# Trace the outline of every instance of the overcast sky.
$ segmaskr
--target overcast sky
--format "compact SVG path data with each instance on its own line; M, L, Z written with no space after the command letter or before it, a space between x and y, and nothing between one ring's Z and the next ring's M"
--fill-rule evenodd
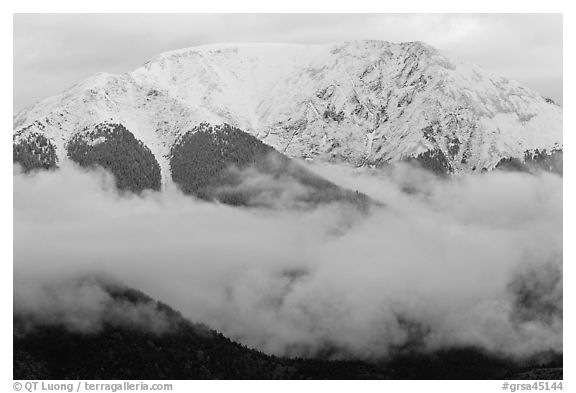
M58 93L96 72L122 73L130 71L161 52L184 47L221 42L257 42L324 43L361 39L376 39L396 42L420 40L431 44L450 56L465 58L491 72L513 78L562 104L562 14L235 14L16 14L14 20L14 111L18 110L39 100Z

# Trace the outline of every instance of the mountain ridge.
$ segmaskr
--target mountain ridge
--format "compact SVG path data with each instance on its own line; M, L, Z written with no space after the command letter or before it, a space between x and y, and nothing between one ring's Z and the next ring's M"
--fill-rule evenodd
M60 160L67 141L80 130L105 121L121 123L150 149L160 164L163 180L170 178L168 161L170 149L181 134L203 122L218 124L228 123L249 133L290 157L375 167L437 151L447 173L465 173L495 168L502 159L516 158L522 161L527 152L536 150L552 152L562 150L562 109L547 98L510 80L490 75L470 64L449 59L432 47L421 42L394 44L384 41L365 40L333 44L308 45L288 44L219 44L180 49L160 54L131 72L118 75L99 73L75 85L59 95L48 98L16 114L13 120L14 133L28 127L28 132L41 131L55 146Z
M73 285L96 287L107 296L100 317L103 321L99 327L88 331L78 330L66 325L66 319L46 319L24 310L15 309L13 317L13 375L15 379L196 379L397 379L532 379L557 380L563 377L563 354L540 354L531 358L520 360L486 352L476 347L445 348L431 353L407 350L382 359L334 359L324 355L314 358L294 358L269 355L236 342L203 324L190 321L168 305L153 299L144 293L118 282L111 282L99 277L82 277ZM163 320L157 327L150 323L151 317ZM145 310L141 315L129 310ZM113 313L116 308L124 313Z

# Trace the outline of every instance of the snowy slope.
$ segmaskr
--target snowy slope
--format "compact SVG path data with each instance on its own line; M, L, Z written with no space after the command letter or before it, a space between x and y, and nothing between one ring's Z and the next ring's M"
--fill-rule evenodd
M14 115L13 129L15 133L41 132L54 142L60 159L65 159L65 145L72 135L98 123L109 120L123 124L151 149L161 166L164 178L168 178L170 149L177 137L201 122L218 123L227 122L248 132L291 157L348 163L353 166L371 166L415 156L430 150L440 151L447 158L454 172L466 172L482 168L492 169L502 158L513 157L523 159L525 151L562 148L562 109L539 94L510 80L487 74L474 65L448 59L433 48L420 42L395 44L381 41L356 41L326 45L254 44L221 44L182 49L161 54L134 71L123 75L97 74L60 94L42 101Z

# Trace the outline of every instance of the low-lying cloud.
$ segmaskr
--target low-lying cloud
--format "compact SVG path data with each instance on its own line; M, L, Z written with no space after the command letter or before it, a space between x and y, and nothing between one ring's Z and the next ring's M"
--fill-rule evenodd
M31 331L39 325L53 325L64 326L73 332L88 333L97 333L107 326L123 326L129 328L143 329L148 332L160 334L171 332L175 329L174 317L162 310L157 302L149 299L141 299L137 301L115 297L111 293L116 285L121 289L125 289L121 283L115 283L113 278L109 277L104 278L91 275L86 277L72 277L64 275L61 279L46 280L25 276L26 280L18 280L14 290L15 300L14 307L16 314L17 334L25 334Z
M70 285L49 298L41 288L60 288L56 284L74 277L105 273L173 307L194 322L202 322L236 340L269 353L292 356L313 356L328 350L340 357L378 358L412 344L423 350L470 344L504 355L524 356L547 350L562 351L562 178L547 174L492 173L443 181L406 165L373 174L329 166L312 166L313 170L338 184L363 192L386 205L371 209L370 214L354 213L334 203L307 210L241 209L196 200L169 186L164 192L121 196L115 191L111 177L102 171L85 171L66 163L60 170L26 175L14 172L14 313L31 313L49 323L57 311L59 323L98 325L93 312L87 320L78 322L78 306L93 310L103 298L84 289L80 297ZM67 322L72 314L74 323Z

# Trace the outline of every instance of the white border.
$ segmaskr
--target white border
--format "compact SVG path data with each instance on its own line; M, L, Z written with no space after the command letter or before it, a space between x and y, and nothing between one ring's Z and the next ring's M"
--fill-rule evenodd
M67 0L43 0L13 2L2 5L1 24L2 53L13 53L12 29L12 12L115 12L128 13L136 11L149 13L184 12L303 12L307 13L342 12L356 13L361 12L516 12L531 13L545 12L564 13L564 104L567 114L564 118L564 143L566 154L564 176L564 262L564 292L565 306L564 367L564 391L576 391L572 386L574 365L572 348L576 348L571 332L576 331L571 304L574 299L573 283L574 239L574 172L573 137L574 123L572 112L574 105L574 42L576 21L567 1L549 0L545 1L511 2L486 0L469 5L461 1L434 1L414 0L407 2L376 2L365 0L331 2L312 2L308 0L292 0L288 2L275 2L260 0L227 1L217 0L202 2L168 0L149 2L102 0L90 3ZM9 160L10 154L12 106L13 62L6 59L2 63L2 118L4 126L1 155L2 193L1 273L2 303L2 378L0 382L0 391L12 391L12 208L12 164ZM186 392L197 390L230 391L266 391L291 392L295 389L342 391L353 389L372 391L421 391L427 389L444 392L481 392L502 391L500 381L436 381L432 382L410 381L311 382L301 381L279 383L262 381L243 382L225 381L216 382L204 381L175 381L175 391Z

